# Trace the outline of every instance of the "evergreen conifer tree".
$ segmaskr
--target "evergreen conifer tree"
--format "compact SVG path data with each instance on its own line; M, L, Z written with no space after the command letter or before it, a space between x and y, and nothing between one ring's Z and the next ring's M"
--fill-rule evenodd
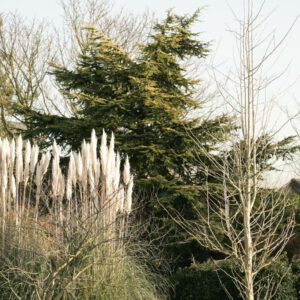
M73 69L53 65L53 73L60 89L72 110L72 117L66 117L47 115L28 109L16 108L25 118L27 126L26 137L38 137L46 142L53 136L59 143L77 149L83 138L88 138L93 127L100 136L103 129L116 134L119 150L128 154L135 176L136 190L141 201L145 200L145 214L154 216L154 222L160 226L167 226L169 231L172 222L168 219L161 204L168 210L179 209L188 218L195 217L192 207L196 204L205 176L201 170L197 168L197 160L201 158L192 136L207 146L207 150L216 148L216 143L224 140L226 133L232 129L231 120L223 115L215 119L206 119L192 114L201 107L201 99L197 99L196 90L199 80L190 79L183 65L184 61L195 58L202 59L208 54L208 44L200 41L197 33L193 33L192 26L198 19L198 12L190 16L179 16L169 12L166 19L155 26L147 44L141 46L139 57L133 58L100 32L93 28L86 29L89 35L86 46L77 60ZM178 240L175 226L172 230L175 237L174 241Z

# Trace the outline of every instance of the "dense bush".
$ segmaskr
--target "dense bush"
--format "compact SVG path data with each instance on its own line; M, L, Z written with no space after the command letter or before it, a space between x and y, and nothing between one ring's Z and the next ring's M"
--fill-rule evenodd
M294 282L295 288L297 292L297 300L300 300L300 258L296 259L292 262L292 270L294 277Z
M226 276L226 274L219 268L224 268L224 270L230 270L231 263L228 261L224 261L216 262L208 261L202 264L194 264L189 267L181 269L176 273L175 278L175 292L174 299L179 300L187 299L192 300L197 300L201 299L205 300L214 299L228 299L227 292L226 294L225 287L235 300L241 299L238 295L238 291L234 285L231 279Z
M181 269L175 274L175 293L173 299L180 300L186 299L193 300L236 299L234 300L242 299L237 288L235 286L232 279L227 274L232 274L232 269L239 270L231 261L208 261L201 264L194 264L189 267ZM289 266L288 261L284 255L280 259L258 274L255 282L262 287L260 291L256 290L257 299L263 299L266 295L266 299L279 300L297 300L297 290L299 290L300 280L300 266L295 263L292 270ZM272 289L274 294L265 294ZM298 270L298 276L295 276L296 270Z
M264 296L266 299L281 300L296 300L297 298L295 277L293 274L291 266L289 265L287 257L283 254L278 260L263 270L258 274L258 278L256 279L256 283L259 283L262 287L261 294L260 298L264 299ZM265 293L272 291L273 289L273 293L268 295Z

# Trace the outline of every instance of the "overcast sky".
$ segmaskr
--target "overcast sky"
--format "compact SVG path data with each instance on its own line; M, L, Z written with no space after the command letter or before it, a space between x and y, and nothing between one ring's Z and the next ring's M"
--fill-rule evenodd
M233 67L233 52L235 45L233 38L228 29L234 29L236 25L232 11L233 10L238 16L242 16L242 0L150 0L114 0L116 10L122 8L126 11L139 14L147 10L153 11L158 18L163 18L167 10L171 8L178 14L192 13L198 8L203 8L201 15L202 22L194 29L202 33L202 39L211 42L211 58L214 57L214 63L220 67L223 72L227 72L228 69ZM270 120L274 123L282 123L287 115L280 110L289 107L291 114L300 109L300 18L294 27L287 41L280 57L273 66L272 72L278 73L284 69L289 64L287 74L276 83L271 92L276 93L294 83L280 99L278 106ZM55 23L60 22L62 13L60 7L59 0L0 0L0 13L7 13L11 11L17 11L25 16L29 18L36 17L49 20ZM266 32L276 28L276 33L279 39L288 29L297 16L300 15L300 0L266 0L265 10L265 14L273 12L268 21ZM287 126L282 132L282 137L292 133L291 126ZM254 0L254 3L261 3L261 0ZM299 119L299 130L300 128L300 117Z

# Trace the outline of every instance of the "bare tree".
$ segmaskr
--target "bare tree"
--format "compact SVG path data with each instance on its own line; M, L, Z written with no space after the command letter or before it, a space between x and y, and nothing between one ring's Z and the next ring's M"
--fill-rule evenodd
M63 30L57 28L57 34L59 38L60 52L61 63L65 65L69 64L84 50L88 37L88 33L85 29L93 27L100 31L103 34L111 39L130 54L135 55L138 45L145 41L147 38L154 20L154 15L147 11L140 15L135 15L131 13L127 13L122 9L114 10L114 6L110 0L61 0L61 5L63 12Z
M6 84L10 86L12 93L11 97L6 99L6 103L2 103L2 117L5 109L7 111L12 103L17 103L27 108L31 108L38 106L43 102L46 106L47 96L47 89L45 79L48 67L48 63L52 58L51 40L46 33L47 28L46 24L35 20L28 22L18 14L9 14L2 17L2 26L0 29L0 72L6 79ZM4 118L1 119L4 123Z
M277 191L263 187L262 181L266 172L278 156L284 156L289 152L288 146L281 148L286 142L272 144L271 141L275 133L268 134L267 122L270 118L269 108L270 104L267 91L279 74L270 76L264 72L278 59L277 52L283 44L292 26L284 37L276 42L273 34L262 36L259 30L267 19L263 16L264 0L258 10L254 9L254 0L244 0L244 18L238 19L239 31L232 31L237 42L238 50L238 57L236 61L236 72L225 76L225 84L217 81L219 92L226 105L230 108L237 120L238 132L230 137L230 142L223 146L223 151L218 152L218 158L210 153L199 142L199 151L205 153L212 167L208 169L203 162L199 163L207 175L206 204L206 213L199 212L199 220L191 223L177 217L177 221L197 239L199 243L213 250L224 254L225 258L235 260L237 268L233 268L231 272L227 272L239 290L243 299L251 300L256 299L271 299L277 292L277 283L270 277L268 287L262 285L257 276L259 272L277 259L293 234L294 220L293 212L289 210L289 202L284 195ZM209 187L209 180L213 178L220 182L222 194L213 193Z

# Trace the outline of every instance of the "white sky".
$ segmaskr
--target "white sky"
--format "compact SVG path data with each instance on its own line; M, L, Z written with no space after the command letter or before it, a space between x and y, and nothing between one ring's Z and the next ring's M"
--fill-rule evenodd
M230 9L230 6L238 16L242 14L242 0L153 0L112 0L115 4L116 9L124 8L125 11L136 13L141 13L146 10L154 11L157 16L163 18L168 9L173 8L176 13L182 14L194 12L199 7L203 8L201 16L202 22L194 29L202 33L202 39L211 42L211 57L214 57L214 63L220 65L224 72L229 68L232 68L233 52L235 45L232 36L227 30L234 28L235 24L233 15ZM59 0L0 0L0 12L18 11L29 18L34 16L40 18L50 20L54 22L60 22L62 13ZM288 71L284 77L278 81L278 87L285 88L300 77L300 18L288 39L283 52L272 72L279 72L289 65ZM275 9L271 17L268 21L268 30L275 29L278 37L285 33L293 21L300 13L300 0L266 0L265 12L268 13ZM290 88L287 94L283 97L281 105L294 106L295 99L300 98L300 79L298 82ZM261 3L262 0L254 0L254 3ZM274 90L275 94L279 91Z
M156 16L160 18L164 17L166 11L171 8L178 14L193 13L198 7L203 8L201 16L202 21L195 29L202 33L202 40L211 41L212 55L216 64L220 64L222 71L226 72L228 68L232 68L233 52L235 45L232 36L227 30L234 28L235 24L233 15L230 9L230 7L234 10L237 15L241 16L242 12L242 0L161 0L114 0L116 10L123 7L125 11L136 13L141 13L147 9L155 12ZM278 81L272 92L277 94L280 89L288 87L291 83L296 82L282 97L279 102L280 107L289 107L291 113L295 113L300 107L300 19L299 19L290 35L280 58L273 67L272 72L279 72L289 65L286 75ZM17 11L29 18L34 16L40 18L50 20L54 22L60 22L62 13L58 0L0 0L0 13L6 13L10 11ZM268 21L267 31L275 29L278 37L285 33L293 21L300 13L300 0L266 0L265 12L268 13L275 9ZM281 123L286 119L286 115L277 108L271 118L273 123ZM287 126L281 133L285 136L292 133L291 126ZM261 0L254 0L254 3L261 3ZM298 98L299 105L295 104ZM299 119L299 130L300 128L300 117Z

